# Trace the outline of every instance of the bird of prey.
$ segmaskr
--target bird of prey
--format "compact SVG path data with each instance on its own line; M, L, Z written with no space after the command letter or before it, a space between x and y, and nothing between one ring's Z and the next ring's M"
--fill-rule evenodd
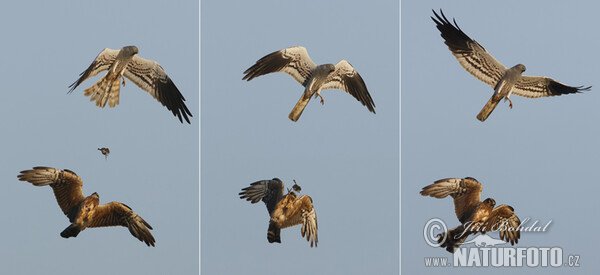
M480 233L484 234L491 231L499 231L500 238L514 245L520 237L520 233L519 228L521 224L512 207L507 205L501 205L495 208L496 203L494 199L488 198L482 202L481 197L482 185L474 178L468 177L463 179L457 178L450 178L438 180L434 184L424 187L420 193L423 196L429 196L440 199L449 196L453 197L456 216L461 223L461 225L438 235L438 243L449 252L454 253L459 246L464 242L469 235Z
M324 104L324 100L320 93L322 90L333 89L340 89L352 95L373 113L375 105L362 78L346 60L342 60L335 65L331 64L316 65L310 58L304 47L296 46L274 52L265 56L259 60L244 72L245 76L241 79L249 81L256 77L275 72L283 72L291 76L302 85L306 88L298 102L289 114L289 118L296 123L311 98L313 94L321 98L321 103Z
M517 64L511 68L507 68L499 62L478 43L465 34L458 26L455 20L453 26L440 9L441 16L433 11L436 18L431 17L436 24L439 31L446 44L452 53L463 67L471 74L478 79L494 88L494 93L490 99L477 116L480 121L484 122L498 104L502 98L509 101L511 109L513 105L510 99L510 94L515 94L523 97L532 98L556 96L590 90L591 86L585 87L581 86L575 87L565 85L551 78L540 76L521 76L525 70L525 66L521 64Z
M99 81L92 86L84 90L84 96L90 96L90 101L96 101L96 106L104 108L107 102L111 108L119 104L120 86L121 78L125 87L125 81L124 77L130 80L140 88L148 93L179 118L180 122L183 123L182 117L190 124L189 116L193 116L184 103L185 99L161 66L155 61L145 59L137 56L138 50L137 46L126 46L119 50L115 50L107 48L100 52L93 62L85 71L80 74L80 78L69 86L69 93L75 90L81 83L87 79L95 76L103 71L109 70Z
M281 229L300 224L302 224L301 233L302 237L306 236L306 240L316 247L318 242L318 238L317 231L318 227L316 214L311 197L304 195L299 197L292 191L288 190L288 193L284 195L284 184L280 179L275 178L271 180L263 180L252 183L249 187L243 188L239 194L241 199L245 199L253 204L262 200L265 203L270 216L270 221L268 229L267 238L270 243L276 242L281 244L280 233Z
M29 170L21 171L17 178L21 181L26 181L31 183L36 186L43 186L48 185L52 188L57 201L64 214L68 217L71 225L59 234L64 238L75 237L86 228L114 226L123 226L127 227L132 235L149 246L155 246L155 240L149 230L153 229L146 221L125 204L117 202L110 202L99 206L99 196L96 192L85 198L82 191L82 181L80 177L73 172L67 169L63 170L47 167L34 167L33 170Z
M99 152L100 150L101 152L105 157L106 160L107 158L110 153L110 152L109 148L102 147L104 148L98 148Z

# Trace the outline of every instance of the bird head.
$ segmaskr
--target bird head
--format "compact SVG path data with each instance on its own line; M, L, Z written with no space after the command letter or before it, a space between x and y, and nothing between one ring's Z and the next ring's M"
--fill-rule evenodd
M83 205L83 210L86 211L90 211L96 206L99 204L99 195L95 192L92 194L84 200Z
M526 67L522 64L518 64L517 67L520 69L521 73L526 71Z
M128 54L132 56L136 54L138 54L138 48L135 46L127 46L122 49L128 53Z
M335 71L335 66L332 64L327 64L327 68L329 69L329 72L331 72Z
M494 207L496 204L495 200L491 198L488 198L484 200L484 203L486 203L490 205L492 206L490 207Z

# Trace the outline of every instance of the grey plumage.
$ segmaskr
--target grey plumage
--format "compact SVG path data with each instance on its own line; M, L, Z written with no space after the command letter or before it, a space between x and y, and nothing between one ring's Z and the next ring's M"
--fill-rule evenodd
M342 60L335 65L331 64L316 65L310 58L304 47L291 47L267 55L262 58L244 72L243 80L249 81L259 76L275 72L283 72L288 74L305 87L304 93L288 116L293 121L297 121L313 95L317 96L321 98L321 103L325 102L320 93L322 90L333 89L340 89L350 94L365 106L372 112L375 113L373 101L362 78L347 61Z
M73 92L81 83L87 79L95 76L103 71L108 71L99 81L84 91L84 96L90 96L90 101L96 101L96 106L104 108L107 102L111 108L119 104L120 86L120 80L123 79L123 85L125 85L125 81L124 77L135 83L138 87L147 92L169 110L183 123L183 119L190 123L188 116L192 118L192 114L184 103L185 99L165 71L157 62L145 59L137 56L138 50L137 46L127 46L119 50L115 50L106 48L96 57L92 63L85 71L80 74L80 78L70 85L69 93Z
M509 97L514 86L520 78L522 74L526 69L524 65L519 64L505 71L501 79L499 80L494 89L494 93L492 96L477 116L480 121L485 121L491 113L496 107L502 98L510 101ZM510 106L512 109L512 102L510 102Z
M463 67L471 74L478 79L494 88L494 93L492 97L477 116L480 121L484 122L502 98L509 101L512 109L512 102L509 95L514 94L524 97L531 98L555 96L580 92L590 90L591 86L585 87L581 86L575 87L565 85L553 79L542 76L521 76L525 69L524 65L518 64L509 69L496 60L493 56L486 51L485 48L465 34L454 20L454 25L447 19L440 9L441 16L434 11L435 18L431 17L449 49Z

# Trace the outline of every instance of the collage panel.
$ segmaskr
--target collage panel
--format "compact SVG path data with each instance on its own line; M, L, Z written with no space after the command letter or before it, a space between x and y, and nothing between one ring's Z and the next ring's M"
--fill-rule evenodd
M201 218L201 273L209 274L399 274L399 269L399 185L399 16L399 3L392 1L201 1ZM306 105L300 117L295 107L298 102ZM308 91L302 85L323 88Z
M442 272L449 274L503 274L507 272L522 274L592 274L599 269L592 264L600 259L594 249L599 237L584 232L598 227L595 202L598 152L600 148L596 144L598 134L589 120L599 115L596 106L596 66L598 38L594 21L597 4L590 2L538 1L505 1L501 4L481 1L457 1L450 4L446 1L401 1L402 68L401 83L402 102L401 109L402 150L401 163L401 272L408 274ZM450 235L456 237L454 241L443 238Z
M0 207L4 221L0 246L0 274L197 274L199 270L199 141L199 3L192 1L172 3L161 1L109 1L59 1L6 2L0 12L3 29L3 42L0 48L4 53L0 68L5 85L0 124L3 140L1 147L3 158L0 175L4 190L0 194ZM107 70L118 62L122 68L107 74ZM92 64L98 65L97 69L82 75ZM183 112L181 121L170 109ZM90 95L84 95L90 87L95 87ZM105 59L96 64L96 57Z

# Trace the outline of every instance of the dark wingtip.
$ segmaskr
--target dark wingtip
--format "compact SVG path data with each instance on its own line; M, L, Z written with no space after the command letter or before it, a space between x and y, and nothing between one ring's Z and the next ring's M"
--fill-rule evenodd
M247 69L243 72L244 75L242 79L243 80L249 81L253 78L250 78L250 76L249 72L252 67L251 67Z
M578 87L574 87L579 91L590 91L592 87L592 86L583 87L585 86L580 86Z
M77 85L77 81L75 81L75 82L68 86L68 88L70 88L68 92L67 93L67 94L71 94L75 89L77 87L76 83Z
M583 91L587 91L591 90L592 86L568 86L557 81L553 80L552 79L549 83L548 87L550 91L551 95L556 96L560 95L567 94L579 93Z

